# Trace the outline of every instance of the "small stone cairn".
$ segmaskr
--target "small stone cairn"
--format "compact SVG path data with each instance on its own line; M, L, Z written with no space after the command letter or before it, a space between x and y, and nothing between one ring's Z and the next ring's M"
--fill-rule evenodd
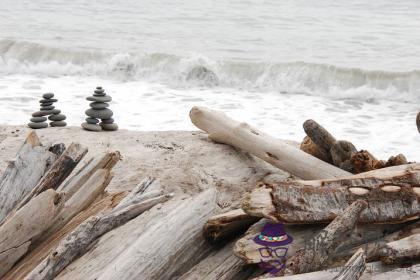
M43 98L39 101L41 105L40 111L33 113L29 123L28 124L29 128L36 129L47 128L48 126L47 119L47 115L50 122L50 126L55 127L63 127L67 125L64 121L67 117L63 114L61 114L61 110L55 109L53 103L57 102L57 99L53 99L54 95L53 93L43 93Z
M89 104L91 108L85 111L85 113L88 117L85 122L80 125L86 130L93 131L99 131L103 130L108 131L114 131L118 130L118 124L114 123L113 114L112 110L108 109L109 105L108 103L112 100L111 96L107 95L102 87L97 87L95 90L93 95L86 98L89 101L93 101ZM99 119L101 121L99 124Z

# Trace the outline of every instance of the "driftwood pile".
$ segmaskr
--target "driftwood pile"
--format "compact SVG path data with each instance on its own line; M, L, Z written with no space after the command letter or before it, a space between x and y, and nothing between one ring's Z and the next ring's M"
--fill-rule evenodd
M224 248L233 248L233 253L246 265L259 264L262 260L258 250L261 246L254 242L254 238L259 234L266 222L284 223L287 233L293 237L293 242L288 248L285 268L277 275L265 274L257 278L288 279L386 279L390 277L397 279L414 279L420 270L420 164L408 162L402 154L385 161L376 160L368 151L358 151L352 143L335 139L328 131L311 119L304 123L304 129L308 136L304 140L299 150L244 123L237 122L220 112L201 107L194 107L190 113L191 120L199 128L207 132L212 140L239 148L276 166L296 176L286 181L277 179L275 175L269 175L252 191L246 194L242 202L242 209L233 210L210 218L204 227L204 235L208 241L219 244L233 239L235 240ZM238 262L219 263L218 271L238 271ZM221 277L221 279L245 279L247 278ZM255 223L255 219L262 219Z

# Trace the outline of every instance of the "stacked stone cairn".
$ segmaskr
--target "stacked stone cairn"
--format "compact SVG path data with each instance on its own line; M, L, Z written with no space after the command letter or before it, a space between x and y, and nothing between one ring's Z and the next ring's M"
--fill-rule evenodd
M43 93L43 98L39 101L41 105L40 111L33 113L29 123L28 124L29 128L36 129L47 128L48 126L47 119L47 115L50 122L50 126L55 127L63 127L67 125L64 121L67 117L60 112L62 111L54 108L53 103L57 102L57 99L53 99L54 95L53 93Z
M114 131L118 130L118 124L114 123L113 114L112 110L108 109L109 105L108 103L112 100L111 96L107 95L102 87L97 87L94 91L93 95L86 98L89 101L93 101L89 104L91 108L85 111L85 113L88 117L85 122L81 125L85 130L94 131L99 131L103 130L108 131ZM98 121L101 120L101 122Z

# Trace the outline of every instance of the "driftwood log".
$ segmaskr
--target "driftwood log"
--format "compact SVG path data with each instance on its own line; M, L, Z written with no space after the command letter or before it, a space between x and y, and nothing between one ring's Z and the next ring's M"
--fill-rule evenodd
M419 134L420 132L420 111L417 115L416 120L417 130L418 128Z
M63 196L53 190L47 190L37 196L8 219L0 228L0 278L9 270L18 259L26 253L30 245L51 225L54 219L63 207Z
M349 260L345 265L338 275L333 279L336 280L356 280L360 278L364 271L366 267L366 255L363 249L359 249Z
M77 257L84 254L95 240L107 232L123 224L159 203L167 201L171 195L160 195L140 202L132 204L126 200L124 207L114 209L108 213L91 217L85 221L76 228L64 239L60 243L57 248L28 275L24 278L28 280L54 279L63 269ZM136 201L136 197L133 197L132 201Z
M332 220L352 203L358 199L365 199L370 206L360 214L360 222L369 223L398 223L414 219L419 216L420 212L419 198L420 194L420 164L415 164L405 168L395 168L390 171L377 172L377 177L370 177L369 174L348 179L305 181L275 182L265 182L253 191L245 196L242 207L245 212L253 216L262 217L285 223L313 223L328 222Z
M297 251L295 255L287 262L286 274L300 274L315 271L321 269L326 265L328 260L332 255L346 233L351 232L354 228L361 212L368 204L362 200L358 200L350 205L325 228L311 239L307 242L310 245Z
M193 107L190 112L190 118L194 125L205 131L209 134L209 138L217 142L227 144L244 150L264 160L277 167L303 179L315 179L338 178L349 176L349 173L314 157L282 141L268 135L256 129L245 123L240 123L235 120L230 118L222 112L212 110L202 107Z
M384 263L389 264L399 262L415 261L420 259L420 232L409 236L405 238L388 243L384 247L381 251L381 259Z
M11 161L8 165L0 179L0 225L15 206L20 201L35 187L41 178L48 170L58 156L49 151L50 146L42 146L38 137L35 132L31 132L18 152L15 160Z

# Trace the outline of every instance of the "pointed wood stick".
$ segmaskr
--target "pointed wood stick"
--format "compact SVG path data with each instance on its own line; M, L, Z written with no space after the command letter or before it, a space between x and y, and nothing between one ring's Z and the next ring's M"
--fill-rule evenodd
M359 249L349 260L345 265L344 267L336 277L334 277L334 280L355 280L359 279L362 275L366 267L366 255L363 249Z
M210 134L208 137L217 142L231 145L242 149L264 160L277 167L303 179L314 179L337 178L348 176L351 174L334 166L324 162L304 152L258 130L245 123L238 122L230 118L222 112L215 111L204 107L193 107L190 112L190 118L194 125Z
M35 187L44 174L54 162L56 160L57 156L49 151L49 146L42 146L36 133L33 131L28 136L18 152L15 160L9 163L2 176L0 179L0 225L2 224L6 217L19 202Z

